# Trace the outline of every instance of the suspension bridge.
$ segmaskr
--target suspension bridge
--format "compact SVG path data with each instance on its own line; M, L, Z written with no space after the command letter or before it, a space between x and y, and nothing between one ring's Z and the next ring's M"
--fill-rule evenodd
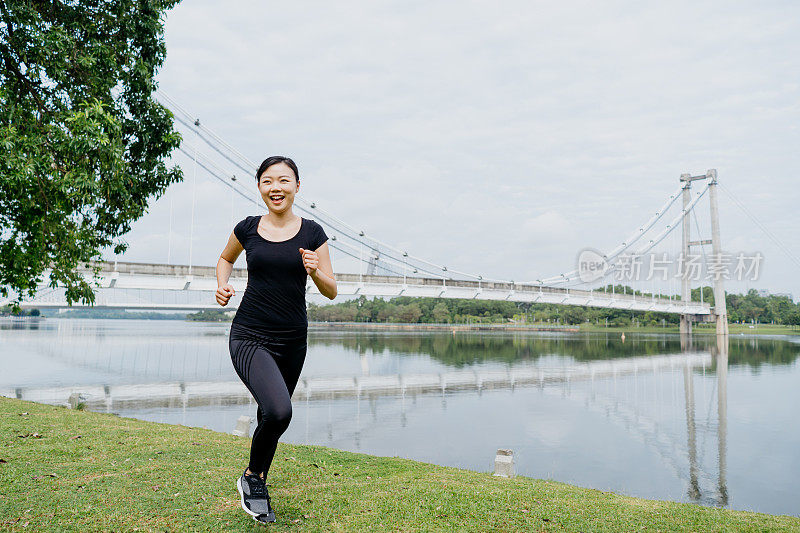
M494 279L456 269L427 260L366 234L301 196L296 197L294 206L302 215L315 220L325 228L335 260L347 258L352 266L351 273L335 272L340 296L390 297L403 296L472 299L569 305L675 314L681 317L681 333L691 333L692 322L715 322L717 334L728 335L727 318L722 275L713 278L714 306L702 301L691 301L691 282L687 261L693 248L700 247L706 271L714 270L710 262L722 255L717 198L718 178L714 169L700 175L683 174L679 178L679 186L655 212L612 251L590 254L592 261L580 259L577 268L549 277L521 282L508 279ZM80 274L97 288L94 307L146 310L194 310L218 308L213 295L217 287L215 267L193 264L194 223L195 219L193 202L188 264L175 264L172 260L172 220L171 216L166 263L140 263L111 261L82 265ZM179 149L192 167L195 187L198 172L241 199L263 211L263 202L254 196L253 191L237 180L236 174L250 175L257 165L213 132L166 94L159 92L159 98L173 113L178 125L194 135L196 145L184 141ZM631 258L653 256L656 250L678 256L678 272L663 277L657 289L655 281L645 289L629 292L626 285L621 294L616 288L619 281L634 281L632 270L640 267ZM67 302L64 288L48 286L45 281L34 298L22 300L22 308L65 308L85 305ZM246 269L233 270L230 281L237 293L226 308L236 310L247 283ZM701 200L708 197L709 238L701 238L698 216ZM310 278L305 292L310 295L318 292ZM695 224L696 239L692 240L692 220ZM12 294L1 306L16 297Z

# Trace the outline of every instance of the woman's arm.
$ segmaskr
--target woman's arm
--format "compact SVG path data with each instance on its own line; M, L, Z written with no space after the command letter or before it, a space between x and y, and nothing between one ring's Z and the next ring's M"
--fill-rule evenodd
M232 272L235 261L244 249L241 245L233 232L232 232L216 266L216 275L218 284L218 288L215 294L217 303L222 306L226 305L231 297L235 295L235 291L228 281Z
M306 250L302 248L299 249L303 257L303 262L307 272L314 282L321 294L332 300L337 296L337 286L332 267L329 250L327 242L324 242L316 251Z

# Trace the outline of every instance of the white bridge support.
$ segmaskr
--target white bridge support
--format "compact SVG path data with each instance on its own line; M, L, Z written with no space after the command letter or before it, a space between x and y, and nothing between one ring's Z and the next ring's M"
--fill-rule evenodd
M681 287L681 301L687 307L691 305L691 296L690 281L686 273L685 261L689 256L691 246L702 246L710 243L712 247L712 261L720 259L721 249L717 195L717 169L709 169L705 175L695 176L688 174L681 174L680 179L683 184L683 194L682 241L683 273ZM710 241L704 240L691 241L690 217L691 213L687 208L691 200L691 184L694 180L710 180L708 187L712 237ZM715 276L713 284L715 307L710 314L699 316L694 313L681 313L680 322L680 332L682 336L692 335L692 321L716 321L716 335L728 335L728 328L725 295L722 276Z
M714 260L719 260L722 253L720 238L719 220L717 198L717 171L714 169L708 171L711 181L709 185L709 195L710 213L712 237L712 251ZM729 335L728 326L726 300L722 276L715 276L713 287L715 305L713 311L713 315L716 321L716 331L717 335Z
M492 300L570 305L688 315L702 319L712 314L708 303L681 301L632 295L617 294L506 282L495 282L350 274L336 274L338 294L342 296L393 297L402 296ZM100 267L100 274L94 307L159 310L183 310L220 309L213 296L217 287L215 267L135 263L103 262L96 265ZM22 301L22 308L68 308L63 289L48 289L43 287L33 300ZM236 310L248 281L246 269L234 268L229 282L237 292L225 309ZM307 294L320 294L310 278L306 288ZM86 280L91 279L91 271L88 267L83 270ZM83 307L79 303L71 307Z

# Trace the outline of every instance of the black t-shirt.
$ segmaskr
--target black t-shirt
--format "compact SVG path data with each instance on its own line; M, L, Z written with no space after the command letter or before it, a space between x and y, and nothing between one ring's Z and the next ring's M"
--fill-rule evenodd
M256 231L262 216L249 216L235 225L234 234L245 250L249 282L233 320L234 324L258 331L267 332L290 328L300 329L307 328L305 294L307 275L299 248L315 251L329 239L321 226L313 220L302 218L299 232L288 240L276 242L266 240Z

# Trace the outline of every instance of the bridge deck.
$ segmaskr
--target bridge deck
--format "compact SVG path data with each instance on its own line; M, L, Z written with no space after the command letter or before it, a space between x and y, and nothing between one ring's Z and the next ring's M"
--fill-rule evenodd
M402 296L492 300L570 305L692 315L698 320L710 320L712 311L707 302L685 302L639 295L618 294L516 283L417 277L401 277L340 273L336 275L339 296L391 297ZM95 307L157 309L219 309L212 295L217 288L215 267L117 262L102 262L88 265L82 271L85 279L91 279L93 266L99 269L97 297ZM62 289L48 290L44 286L35 300L24 302L23 307L68 307ZM247 269L237 268L232 271L230 282L238 292L226 308L236 310L247 283ZM306 290L308 294L320 294L310 278ZM141 291L161 291L169 295L147 294Z

